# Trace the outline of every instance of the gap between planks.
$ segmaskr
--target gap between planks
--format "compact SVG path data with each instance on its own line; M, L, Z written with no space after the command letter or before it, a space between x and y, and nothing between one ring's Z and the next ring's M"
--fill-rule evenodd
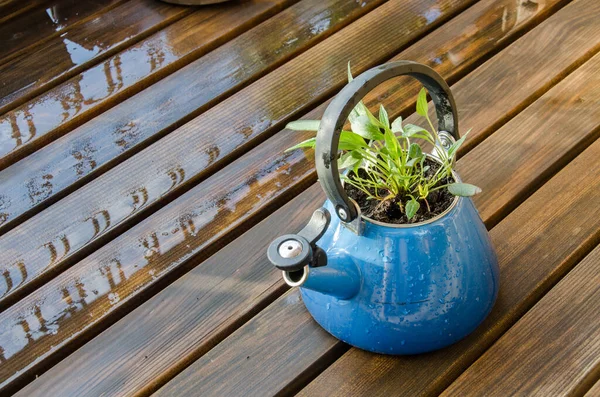
M48 0L29 0L26 4L21 0L7 0L0 3L0 10L4 15L0 16L0 23L4 23L28 11L36 8L48 2ZM15 7L14 3L19 3Z

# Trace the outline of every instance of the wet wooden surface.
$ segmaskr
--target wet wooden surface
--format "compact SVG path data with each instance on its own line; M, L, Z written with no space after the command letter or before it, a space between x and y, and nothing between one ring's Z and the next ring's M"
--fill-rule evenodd
M0 392L30 395L289 395L386 395L477 394L504 380L498 392L584 395L600 377L597 308L588 302L596 295L597 248L600 237L600 116L600 20L600 3L594 0L362 0L250 0L198 8L174 6L152 0L74 2L58 0L25 4L0 0L0 70L5 79L0 88ZM296 118L319 119L330 99L344 83L349 60L355 75L386 60L411 59L435 67L450 83L456 98L462 131L474 127L457 163L460 176L484 189L474 200L491 234L501 261L501 293L493 312L474 334L448 349L416 357L383 357L353 349L325 333L307 314L296 290L289 290L266 259L265 248L274 237L299 230L325 197L316 181L311 152L282 152L311 134L284 130L285 123ZM412 121L417 83L397 78L373 90L364 101L372 108L381 100L392 117L401 115ZM519 369L527 363L519 354L541 369L535 376Z
M19 16L13 18L0 26L0 40L3 44L0 50L0 63L3 63L26 51L35 51L34 46L39 45L52 38L60 35L76 25L85 21L90 18L96 18L100 14L124 2L126 0L111 0L107 1L97 0L87 1L83 4L76 0L54 0Z
M256 25L292 3L288 0L254 0L226 6L217 6L201 9L97 64L0 117L0 169L4 168L87 121L96 115L131 96L197 58ZM172 96L179 100L186 98L193 103L193 99L183 93ZM191 78L179 74L179 78ZM117 120L117 115L108 113ZM194 73L203 73L200 69Z

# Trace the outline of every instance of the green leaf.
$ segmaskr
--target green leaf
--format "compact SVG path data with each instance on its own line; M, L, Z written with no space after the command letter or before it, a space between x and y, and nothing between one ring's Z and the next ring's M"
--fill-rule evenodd
M384 138L384 135L379 131L379 126L374 124L368 115L362 115L351 121L351 126L354 133L359 135L364 138L371 140L380 140Z
M357 118L362 115L366 115L370 118L373 123L377 125L379 122L364 104L361 100L350 113L348 118L351 123ZM350 83L353 79L351 71L350 62L348 62L348 82Z
M394 135L392 131L387 128L386 127L384 135L385 143L385 147L388 151L388 153L391 157L395 159L399 157L401 147L396 136Z
M355 121L356 119L362 115L366 115L371 113L362 101L360 101L349 114L348 118L351 123ZM350 63L349 61L347 67L348 79L348 83L352 82L353 80L353 76L352 76ZM371 114L371 118L372 117L374 118L375 117Z
M449 185L448 186L448 190L452 195L467 197L475 195L483 191L478 187L471 184L463 183L454 183Z
M402 117L397 117L392 123L391 128L392 132L397 133L403 133L402 120L403 122Z
M407 167L413 167L415 164L419 159L417 158L413 158L409 160L408 160L405 165Z
M454 142L448 150L448 158L452 158L464 142L468 134L471 130L468 130L459 140Z
M320 123L320 120L299 120L288 123L286 126L287 129L299 131L317 131L319 127Z
M423 155L421 147L417 144L416 143L412 143L409 148L409 157L415 159L420 159L422 156Z
M425 88L422 88L419 93L418 96L416 110L418 114L422 116L427 117L428 113L428 111L427 92Z
M369 146L364 139L360 136L350 131L342 131L340 137L339 146L339 150L353 150L359 148L364 148Z
M360 162L362 158L359 153L357 153L353 151L349 152L348 152L341 156L338 160L338 165L339 169L342 169L349 168Z
M342 131L340 137L339 146L338 150L355 150L355 149L368 147L368 145L364 139L360 136L350 131ZM306 147L309 148L315 148L316 138L311 138L285 150L287 152L297 149Z
M420 207L420 205L418 201L417 202L414 198L409 201L406 204L405 208L407 217L409 220L413 218L416 214Z
M284 151L287 152L301 148L307 147L310 148L315 148L316 138L313 137L289 148Z
M383 106L384 105L380 105L379 114L379 119L380 123L386 128L389 129L389 120L388 115L386 111Z
M379 119L375 117L367 107L363 104L364 108L364 112L367 116L372 124L378 127L384 127L383 123L381 123ZM361 103L362 105L362 100Z
M407 124L403 126L403 131L402 135L405 137L411 137L416 134L418 134L431 135L428 131L421 127L416 125L411 124Z
M361 100L350 113L348 119L351 123L353 122L359 117L363 115L367 115L368 110Z
M427 184L421 185L420 183L418 186L419 197L422 198L426 199L429 193L429 188Z

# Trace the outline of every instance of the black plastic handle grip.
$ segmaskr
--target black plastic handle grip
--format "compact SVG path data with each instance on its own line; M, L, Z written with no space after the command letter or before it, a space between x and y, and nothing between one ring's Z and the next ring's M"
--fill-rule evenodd
M350 113L365 95L378 85L389 79L403 75L407 75L415 78L422 83L428 91L435 105L438 122L438 130L447 132L457 140L459 139L457 114L455 102L449 87L445 81L436 71L425 65L409 61L395 61L373 68L363 73L357 77L340 91L328 106L320 123L316 138L315 159L317 172L320 183L327 196L334 206L338 217L344 222L352 222L358 215L357 208L344 191L340 181L337 161L339 140L342 129Z

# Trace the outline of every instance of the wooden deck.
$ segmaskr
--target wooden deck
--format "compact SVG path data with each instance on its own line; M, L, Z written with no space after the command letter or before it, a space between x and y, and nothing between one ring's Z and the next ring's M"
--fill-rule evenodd
M0 0L0 331L0 393L27 396L173 395L232 396L253 395L354 396L481 395L600 396L600 193L600 4L599 0L245 0L198 8L179 7L153 0L35 1ZM320 329L305 309L296 289L289 290L266 257L266 246L278 235L299 231L325 197L316 181L312 152L282 152L311 135L283 129L288 120L320 118L331 97L345 84L348 60L355 74L382 63L400 58L430 64L449 81L456 99L462 131L473 128L456 165L462 177L484 189L474 200L495 244L501 267L500 296L491 315L471 336L450 347L427 355L399 357L375 355L349 347ZM383 102L391 117L412 118L418 84L399 78L377 88L364 101L370 107Z

